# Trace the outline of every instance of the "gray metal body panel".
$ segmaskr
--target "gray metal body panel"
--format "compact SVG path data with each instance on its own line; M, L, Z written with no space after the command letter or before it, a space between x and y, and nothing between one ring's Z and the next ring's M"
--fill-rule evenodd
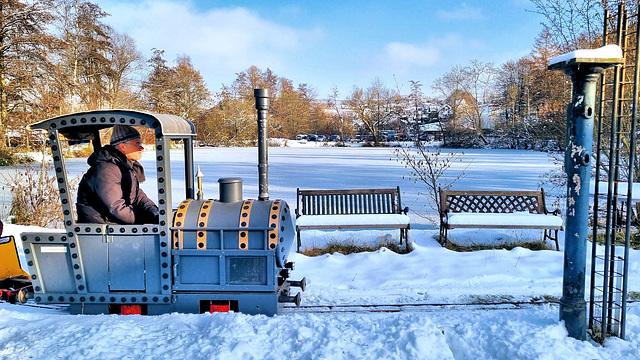
M238 306L237 311L246 314L261 314L269 316L277 315L282 308L282 303L278 302L278 298L277 294L253 293L244 292L246 293L222 293L200 294L181 294L173 296L173 301L168 303L152 304L153 303L146 304L146 315L158 315L175 312L186 313L202 313L202 302L211 301L227 301L236 302ZM71 314L109 314L109 305L105 304L75 303L70 305L69 310Z

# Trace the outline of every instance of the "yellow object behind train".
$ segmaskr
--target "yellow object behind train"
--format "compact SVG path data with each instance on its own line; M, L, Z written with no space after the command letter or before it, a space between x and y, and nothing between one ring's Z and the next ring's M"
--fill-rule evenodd
M28 274L21 268L14 237L11 236L0 237L0 280L11 277L23 276L28 276Z

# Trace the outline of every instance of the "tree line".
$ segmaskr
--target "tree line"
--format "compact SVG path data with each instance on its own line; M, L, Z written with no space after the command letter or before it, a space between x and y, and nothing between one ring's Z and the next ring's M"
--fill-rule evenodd
M391 88L378 79L373 79L367 88L355 86L350 94L341 94L334 87L326 100L321 100L311 84L297 84L270 71L253 66L236 74L234 81L215 92L211 91L187 55L178 56L172 66L161 49L154 49L151 59L144 59L131 36L117 32L104 22L109 15L93 2L78 0L0 0L0 149L10 145L13 138L7 134L19 132L29 147L29 138L24 130L29 123L72 112L109 108L126 108L173 114L187 118L195 123L200 142L212 145L240 145L252 143L256 138L253 88L269 88L272 93L269 134L273 137L292 138L299 134L313 133L351 135L356 133L374 134L383 129L395 129L404 133L414 129L419 122L442 120L446 138L451 146L486 145L496 138L503 139L502 145L541 148L549 145L561 147L564 140L565 107L570 98L571 82L564 74L547 70L547 65L553 56L579 48L600 47L604 9L616 6L603 0L530 0L535 11L546 19L530 55L498 65L477 60L455 65L430 85L436 98L426 98L419 80L409 81L409 94L403 94L400 83ZM446 119L436 119L425 116L425 103L450 108ZM637 12L637 1L627 1L629 10Z

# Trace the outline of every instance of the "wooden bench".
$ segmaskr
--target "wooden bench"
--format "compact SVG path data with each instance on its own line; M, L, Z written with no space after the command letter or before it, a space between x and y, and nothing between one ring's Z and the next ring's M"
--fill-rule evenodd
M459 191L439 189L440 193L440 241L442 245L446 244L448 230L456 228L490 228L513 229L544 229L544 241L551 240L555 242L557 251L559 250L558 237L558 230L563 230L562 219L558 216L559 210L549 212L546 208L544 190L536 191Z
M305 190L297 189L296 227L298 252L301 246L301 238L300 234L301 230L320 229L400 229L400 244L404 241L408 242L408 232L410 225L407 207L403 208L401 204L400 187L388 189L361 189L339 190Z

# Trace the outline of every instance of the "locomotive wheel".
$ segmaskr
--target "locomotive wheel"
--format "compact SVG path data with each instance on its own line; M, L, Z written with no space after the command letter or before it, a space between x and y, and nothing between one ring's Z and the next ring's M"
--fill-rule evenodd
M19 303L26 303L28 300L29 299L33 297L31 292L26 288L23 288L18 291L16 298Z

